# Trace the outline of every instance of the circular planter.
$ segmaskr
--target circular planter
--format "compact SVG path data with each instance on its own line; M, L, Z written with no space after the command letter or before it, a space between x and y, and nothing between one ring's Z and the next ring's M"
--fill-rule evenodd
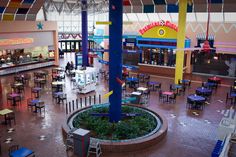
M167 121L164 116L160 113L157 113L150 110L141 106L127 105L136 108L138 108L150 114L155 117L156 120L158 125L157 124L156 128L149 133L140 137L132 139L122 140L103 140L95 138L94 139L98 140L101 146L103 151L108 152L116 152L133 151L143 149L155 144L162 140L165 136L167 132L168 127L167 125ZM70 129L74 128L73 127L72 123L74 118L80 113L85 111L89 109L91 106L84 108L77 111L76 111L69 116L64 124L63 123L62 130L63 134L66 138L66 136Z

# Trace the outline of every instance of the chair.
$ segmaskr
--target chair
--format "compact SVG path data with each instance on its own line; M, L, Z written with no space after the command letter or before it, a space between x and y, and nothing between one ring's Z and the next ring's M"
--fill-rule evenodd
M19 145L13 145L9 147L8 149L9 157L11 153L19 149Z
M189 80L188 87L191 87L191 80Z
M62 100L63 104L65 99L67 103L67 94L62 94L64 95L60 95L58 98L58 99L59 104Z
M226 105L229 99L230 100L232 105L233 101L233 96L232 98L228 92L227 91L226 100Z
M10 126L11 126L11 122L13 119L14 123L15 124L16 124L15 113L13 112L5 115L7 116L5 118L8 125L8 121Z
M30 107L32 112L32 109L35 105L32 103L33 98L28 98L27 101L27 106L29 109Z
M160 100L164 101L165 97L162 92L162 90L159 90L159 101L162 101Z
M161 88L161 83L155 86L155 90L160 90Z
M36 111L39 110L40 112L41 115L41 111L43 108L45 113L45 105L43 101L40 102L35 105Z
M192 99L187 99L187 101L186 108L191 109L194 104L194 101L190 100Z
M6 94L7 96L7 104L9 104L9 100L11 103L13 100L13 98L9 95L12 93L8 93Z
M147 98L151 97L150 96L150 90L149 89L145 91L144 92L144 96Z
M170 83L169 90L171 91L175 91L177 89L173 88L173 85L171 84Z
M169 98L169 100L170 102L175 103L176 102L176 98L177 94L175 92L172 97L171 95Z
M150 80L150 75L145 75L144 78L145 82L151 81Z
M69 131L67 135L66 142L66 151L70 149L74 149L74 145L73 134L74 129L73 129Z
M95 140L91 139L90 138L90 143L88 151L87 157L89 157L90 154L96 154L96 157L97 157L101 156L102 150L101 152L101 147L99 142Z
M205 101L196 101L196 109L198 109L203 110L205 105Z
M15 96L15 100L16 104L21 105L21 96L17 96L16 98Z

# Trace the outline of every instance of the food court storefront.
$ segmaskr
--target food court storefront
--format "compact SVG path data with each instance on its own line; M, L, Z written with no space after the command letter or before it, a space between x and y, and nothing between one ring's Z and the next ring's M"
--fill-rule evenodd
M143 51L140 55L139 64L138 64L140 73L141 72L146 72L154 74L166 75L170 76L174 76L175 72L175 58L176 54L175 50L177 46L177 37L178 27L174 24L168 21L161 21L159 22L154 22L150 24L139 30L139 32L141 35L136 38L136 45ZM190 73L191 72L190 67L191 52L189 52L185 51L184 66L184 72ZM186 38L185 41L185 48L189 48L191 43L190 39Z
M17 73L23 71L39 68L55 65L58 65L58 59L57 26L56 22L52 22L46 21L48 22L28 21L14 21L10 23L6 21L0 23L0 76L13 73Z

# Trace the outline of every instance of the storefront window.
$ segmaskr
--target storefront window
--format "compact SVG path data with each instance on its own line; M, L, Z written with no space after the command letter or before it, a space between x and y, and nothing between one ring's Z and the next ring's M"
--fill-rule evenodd
M192 55L193 72L202 73L208 74L219 75L234 77L236 76L236 56L232 54L223 54L213 53L197 52L193 52Z
M54 60L54 50L52 49L50 49L50 51L48 46L41 46L43 47L38 47L22 49L6 50L0 50L0 68L3 68L12 66L16 66L21 64L25 64L38 62L42 62L47 61Z
M142 63L147 64L157 65L166 66L175 66L175 62L176 56L173 50L171 49L161 49L163 48L159 49L160 48L150 49L144 48L143 50L142 59Z

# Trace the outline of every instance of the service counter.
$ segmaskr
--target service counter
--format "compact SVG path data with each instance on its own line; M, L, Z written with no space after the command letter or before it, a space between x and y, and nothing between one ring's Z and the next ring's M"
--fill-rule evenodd
M139 64L139 72L142 73L148 73L156 75L169 76L173 76L174 78L175 74L175 67L167 66L156 65L148 64L139 63L138 66ZM188 67L184 67L183 69L183 73L185 73L187 68Z
M15 73L23 71L35 69L49 66L55 65L55 61L53 59L52 61L48 60L49 61L43 60L45 61L34 61L18 64L17 65L13 64L9 64L8 66L0 67L0 76L8 74Z

